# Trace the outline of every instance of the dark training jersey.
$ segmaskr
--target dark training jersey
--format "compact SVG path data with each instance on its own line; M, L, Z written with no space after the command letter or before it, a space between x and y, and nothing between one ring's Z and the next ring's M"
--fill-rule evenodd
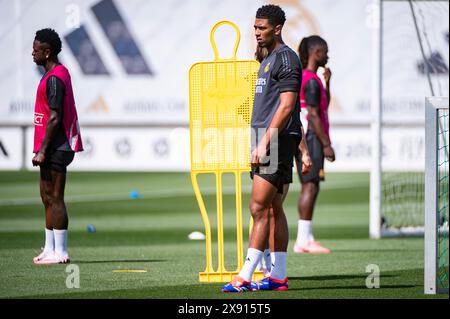
M59 119L59 125L51 142L50 147L52 151L72 151L66 137L64 127L63 120L65 90L64 83L60 79L55 76L50 76L47 80L47 97L50 109L58 111Z
M307 105L318 108L320 104L321 93L319 84L314 79L310 79L306 84L305 82L304 91L305 101Z
M256 84L251 123L253 134L257 130L262 128L267 129L269 126L280 103L280 94L284 92L299 92L301 87L302 73L301 63L296 53L286 45L283 45L272 51L261 63ZM279 135L286 134L301 135L300 108L300 97L298 96L292 113Z
M309 79L304 85L304 93L305 103L311 107L318 109L318 108L319 108L320 103L321 93L320 87L317 81L313 79ZM310 131L314 132L313 125L308 125L308 134ZM319 109L318 112L320 118L320 114Z

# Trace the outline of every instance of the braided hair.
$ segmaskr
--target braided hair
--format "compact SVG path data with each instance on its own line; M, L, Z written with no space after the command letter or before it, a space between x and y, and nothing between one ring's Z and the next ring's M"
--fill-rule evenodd
M327 42L322 38L321 37L316 35L311 35L313 36L306 37L301 40L298 50L298 52L302 66L305 67L307 66L309 57L309 53L312 48L319 46L327 46Z
M268 56L268 52L267 48L257 46L256 49L255 55L255 59L259 62L261 62Z

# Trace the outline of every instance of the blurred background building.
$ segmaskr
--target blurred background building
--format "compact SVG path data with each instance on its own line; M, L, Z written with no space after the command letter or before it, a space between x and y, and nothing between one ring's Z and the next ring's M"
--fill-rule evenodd
M126 0L0 0L0 170L36 169L31 166L34 102L37 86L43 72L33 63L31 55L33 39L37 30L48 27L54 28L62 37L63 49L59 56L71 73L85 150L71 166L71 170L140 171L189 171L189 113L188 70L195 62L213 60L214 54L209 39L209 33L214 24L221 20L231 20L240 27L241 39L237 56L241 59L252 59L256 44L253 34L254 17L257 8L270 2L281 5L288 17L283 31L284 41L296 51L302 37L319 33L329 44L329 66L332 71L331 135L337 155L336 163L327 164L327 171L369 171L371 166L371 92L374 49L372 43L373 29L379 26L374 16L377 8L372 0L282 0L274 1L252 0ZM424 163L424 98L431 95L430 80L437 95L448 96L449 32L448 1L414 1L420 38L425 49L425 57L421 52L417 33L408 1L383 1L382 45L383 139L383 157L388 168L396 170L422 170ZM235 40L234 31L225 27L215 33L221 57L229 56Z

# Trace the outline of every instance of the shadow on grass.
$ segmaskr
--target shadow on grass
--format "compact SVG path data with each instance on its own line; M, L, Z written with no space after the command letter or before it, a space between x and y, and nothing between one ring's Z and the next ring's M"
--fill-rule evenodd
M162 262L166 262L166 260L150 260L146 259L142 260L143 259L137 260L129 259L131 260L78 260L72 261L72 263L79 264L88 264L107 263L149 263Z
M331 286L311 287L293 288L289 288L289 291L297 291L318 290L334 290L332 289L341 290L352 290L357 289L366 290L370 289L365 286L361 285L356 285L358 286ZM380 288L374 290L379 291L385 289L406 289L420 287L422 287L418 285L381 285Z
M384 252L382 253L391 252L396 252L415 251L420 251L424 250L419 248L415 249L390 249L379 248L375 249L335 249L331 252L334 253L349 253L347 252L354 253L370 253L374 252L377 253Z
M189 225L184 228L180 228L175 232L171 229L157 229L129 230L131 229L97 231L95 234L90 234L82 230L74 230L70 232L71 248L92 247L141 246L171 245L190 244L204 244L204 242L192 243L187 237L192 230ZM16 232L0 232L0 248L7 247L8 249L27 248L32 247L43 239L41 231L18 231ZM324 240L350 239L354 240L359 239L367 239L368 235L365 227L337 227L333 228L323 227L316 227L315 236ZM235 242L235 231L233 227L224 228L224 242ZM216 228L212 227L212 234L216 233Z
M289 290L285 292L260 292L241 294L225 294L221 292L223 283L202 283L178 285L171 285L167 283L156 286L152 285L145 285L137 287L125 287L129 289L82 291L73 291L62 293L25 296L20 298L75 298L90 299L95 298L118 299L145 299L149 298L190 299L280 299L304 299L327 298L336 299L349 298L353 299L370 298L439 298L443 296L424 296L422 290L423 285L416 280L417 276L424 269L408 269L401 271L393 271L381 276L380 289L368 289L365 285L365 276L358 274L330 275L303 277L289 277Z
M290 282L291 281L295 280L308 281L312 280L312 281L333 280L354 279L360 279L364 280L368 277L365 275L328 275L324 276L319 276L299 277L289 277ZM393 275L387 274L388 275L383 275L379 278L394 277L398 277L397 275Z
M93 291L77 292L73 291L63 294L59 293L28 296L22 296L18 298L32 299L36 298L41 299L150 299L243 299L282 299L325 298L337 299L348 298L371 298L375 297L390 298L423 298L423 294L416 294L410 290L422 286L418 285L382 285L377 289L369 289L362 285L351 285L345 286L341 284L334 286L330 285L314 287L289 287L289 290L284 292L270 291L264 291L248 293L228 294L221 292L222 284L215 284L165 286L163 290L159 287L143 287L132 289L124 289L104 291ZM356 297L355 292L360 293Z
M373 290L366 287L365 282L367 275L355 274L356 275L349 274L344 275L328 275L320 276L298 277L289 277L290 286L289 287L289 291L328 290L353 290L357 289L363 291ZM402 271L393 271L381 274L380 279L381 283L379 288L373 291L385 291L393 289L409 289L423 286L415 284L405 284L400 281L406 281L410 276L414 276L415 273L423 271L422 269L409 269ZM325 281L332 281L336 280L336 284L334 287L331 283L320 285L320 282ZM343 285L343 280L350 280L349 285ZM317 281L319 286L315 283L308 286L309 283ZM355 281L362 283L355 286ZM390 283L386 285L385 280L390 281ZM300 284L301 287L297 288Z

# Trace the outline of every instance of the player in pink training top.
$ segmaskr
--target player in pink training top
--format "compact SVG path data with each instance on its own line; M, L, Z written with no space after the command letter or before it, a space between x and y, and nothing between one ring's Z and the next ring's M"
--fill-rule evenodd
M57 264L70 262L67 246L68 215L64 200L64 195L67 167L72 161L75 153L83 150L70 75L68 71L58 60L58 55L61 50L62 44L58 35L54 30L46 28L36 32L32 54L34 63L45 68L45 73L38 86L35 105L34 124L35 128L34 135L34 156L32 160L33 166L40 166L40 193L45 209L46 222L45 235L45 245L43 251L32 260L36 264Z
M315 241L312 230L312 220L315 203L320 189L319 183L324 180L324 157L332 163L335 159L335 154L331 144L329 129L328 110L330 99L330 82L331 74L330 69L326 67L328 60L328 47L326 41L321 37L315 35L302 39L299 48L299 53L300 59L304 68L302 74L302 84L300 92L300 100L301 108L306 108L308 111L308 126L306 136L306 141L313 164L311 169L308 174L304 175L298 173L302 186L298 202L299 217L297 238L294 247L294 252L299 253L331 253L330 249L324 247L317 241ZM323 75L326 83L325 88L317 74L318 67L324 67L325 71ZM297 167L301 167L301 159L297 153L296 158Z

